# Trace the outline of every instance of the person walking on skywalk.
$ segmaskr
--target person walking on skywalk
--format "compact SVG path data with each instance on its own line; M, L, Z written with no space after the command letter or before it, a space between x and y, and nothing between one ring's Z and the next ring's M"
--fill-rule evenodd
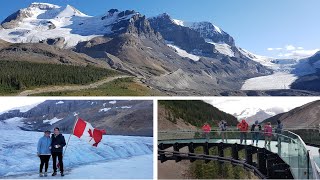
M209 142L210 136L211 126L207 123L205 123L202 128L202 130L206 139L207 142Z
M237 127L240 131L240 143L241 145L244 139L245 144L247 144L247 134L249 127L249 126L245 119L242 120L242 121L238 123Z
M271 142L272 136L272 127L270 122L268 122L264 127L265 144L265 148L268 144L269 147Z
M251 127L252 141L252 145L254 145L255 140L256 142L256 146L258 146L258 142L260 137L260 133L262 129L260 124L257 122L259 121L255 121L255 122Z
M282 138L281 135L283 131L283 125L281 121L279 120L277 120L277 126L275 131L277 139L278 145L277 143L276 147L282 146L281 145Z
M222 140L223 143L225 141L227 144L227 132L226 134L227 128L227 122L225 120L221 120L218 125L220 129L221 132L220 132Z

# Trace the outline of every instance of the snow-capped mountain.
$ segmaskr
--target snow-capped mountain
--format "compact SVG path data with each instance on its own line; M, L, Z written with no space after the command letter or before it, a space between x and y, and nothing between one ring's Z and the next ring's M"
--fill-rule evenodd
M235 44L233 37L232 37L227 33L217 26L209 22L186 22L181 20L173 19L171 20L176 24L180 26L188 27L200 33L200 36L212 42L219 43L223 43L227 44L231 46L234 46Z
M15 108L0 114L0 130L19 129L31 131L43 131L47 129L52 129L57 126L61 128L64 133L68 133L72 130L73 124L77 115L82 118L92 123L96 128L106 129L108 134L123 135L136 135L151 136L153 135L152 101L109 101L97 100L93 101L77 100L66 100L60 101L52 100L48 100L38 104L21 108Z
M261 122L266 119L281 113L285 112L285 110L283 108L277 107L265 109L257 108L252 108L247 108L239 112L232 114L239 119L237 120L240 120L245 119L250 125L257 121Z
M132 10L120 11L116 9L111 9L100 16L89 16L70 6L63 7L44 3L33 3L29 7L22 9L10 16L2 23L3 29L0 30L0 37L7 41L15 43L20 42L24 43L28 42L33 43L58 46L60 48L67 48L80 54L89 56L98 62L106 62L110 67L142 78L145 84L166 93L170 92L203 94L209 92L216 95L231 90L239 90L244 80L249 78L271 74L271 70L242 54L236 46L232 37L216 25L208 22L191 23L175 20L166 14L150 18ZM13 48L4 47L6 57L14 53L19 55L24 52L24 48L19 48L19 52ZM44 51L30 50L36 55ZM59 54L59 58L64 55Z
M124 11L120 12L116 9L112 9L102 15L94 17L86 15L75 8L69 5L62 7L56 5L45 3L32 3L28 8L21 9L8 17L1 24L3 28L0 32L0 37L4 40L14 43L21 42L25 43L29 42L34 43L51 39L63 38L64 43L64 47L68 48L73 47L82 41L86 41L98 36L104 36L102 35L117 33L125 28L119 25L125 22L122 21L129 21L134 16L139 14L133 11Z

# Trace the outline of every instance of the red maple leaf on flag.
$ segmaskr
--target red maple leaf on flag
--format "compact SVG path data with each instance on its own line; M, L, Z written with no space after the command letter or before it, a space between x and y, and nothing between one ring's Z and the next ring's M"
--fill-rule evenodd
M90 142L93 138L93 134L91 129L88 130L89 136L92 138L88 141Z

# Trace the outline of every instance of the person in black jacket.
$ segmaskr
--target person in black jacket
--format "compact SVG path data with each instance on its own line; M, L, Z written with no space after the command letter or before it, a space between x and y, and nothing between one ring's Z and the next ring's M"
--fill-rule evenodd
M254 121L256 122L251 126L252 140L252 145L254 145L254 141L256 141L256 146L258 146L258 142L260 137L260 133L262 129L260 123L259 125L258 121Z
M64 176L63 163L63 148L66 144L64 136L62 134L61 135L58 127L57 127L55 128L54 129L54 134L52 134L51 141L52 139L51 146L51 150L53 161L53 168L54 172L53 172L52 176L55 176L57 173L57 167L56 160L58 156L58 159L60 167L61 176Z

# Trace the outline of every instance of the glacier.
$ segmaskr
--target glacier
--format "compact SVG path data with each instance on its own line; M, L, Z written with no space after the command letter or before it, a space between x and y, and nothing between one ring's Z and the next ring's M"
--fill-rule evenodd
M93 171L97 168L99 169L108 168L96 176L102 178L106 178L127 178L133 179L140 178L145 178L152 179L153 137L122 136L112 135L104 135L102 140L97 147L90 146L87 142L83 141L72 135L63 134L67 142L70 136L69 146L65 149L64 161L66 172L68 174L76 173L69 177L80 178L81 174L76 174L82 169L86 169L87 172ZM36 154L37 143L39 138L43 136L43 132L37 132L17 130L5 130L1 129L0 148L0 178L10 178L17 177L30 178L37 177L38 170L40 161ZM88 178L94 175L94 173L82 173L83 177L81 178ZM114 172L126 171L126 175L122 174L117 174L109 172L110 168ZM50 173L52 170L52 160L50 160L49 169ZM148 164L143 168L138 166ZM125 170L126 166L128 166L128 171ZM113 174L113 177L107 175ZM142 175L146 173L146 177Z

